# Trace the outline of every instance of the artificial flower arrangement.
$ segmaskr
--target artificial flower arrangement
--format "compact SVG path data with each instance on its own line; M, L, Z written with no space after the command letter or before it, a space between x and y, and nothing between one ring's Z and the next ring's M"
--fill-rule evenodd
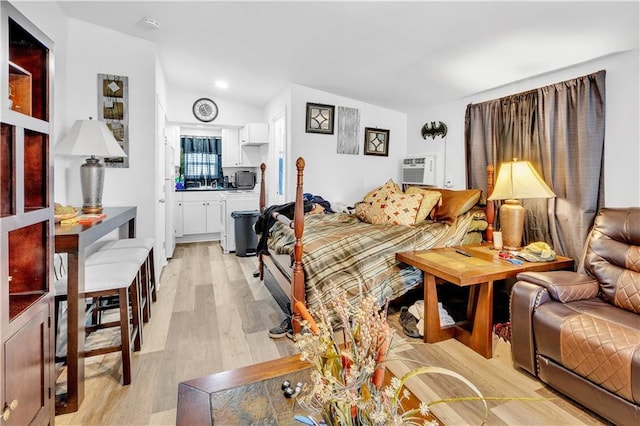
M302 315L302 332L295 336L302 360L308 361L315 367L311 374L311 381L297 398L298 402L314 416L322 416L326 425L385 425L438 424L429 414L430 407L438 403L467 400L477 400L484 405L485 419L488 415L488 407L485 399L478 389L464 377L450 370L431 366L418 367L399 378L392 378L389 384L384 385L385 363L391 360L395 348L393 340L395 332L387 323L387 307L379 307L371 296L363 296L356 307L351 305L344 294L333 292L334 315L338 316L338 327L330 318L328 311L323 306L312 315L301 303L297 306ZM401 403L409 397L409 392L405 387L406 381L415 376L430 373L443 374L460 379L476 394L469 397L444 399L420 403L419 407L405 409Z

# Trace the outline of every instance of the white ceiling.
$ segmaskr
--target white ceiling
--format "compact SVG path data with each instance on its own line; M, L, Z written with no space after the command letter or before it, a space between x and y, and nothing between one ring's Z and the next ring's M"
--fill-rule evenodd
M204 94L237 100L262 107L291 82L401 111L449 101L612 53L639 48L639 5L637 0L621 2L602 1L531 2L433 1L387 2L233 1L61 1L60 6L71 17L157 43L160 58L169 86L200 91ZM159 30L150 29L142 23L143 17L150 17L160 23ZM217 79L227 80L231 86L225 91L212 86Z

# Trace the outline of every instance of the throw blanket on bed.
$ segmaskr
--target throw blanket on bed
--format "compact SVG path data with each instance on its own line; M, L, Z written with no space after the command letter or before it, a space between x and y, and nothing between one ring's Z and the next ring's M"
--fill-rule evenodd
M380 304L398 297L422 283L422 272L416 269L396 262L395 254L402 251L423 250L436 247L460 245L472 223L476 223L481 210L472 210L458 218L454 225L426 221L414 227L382 224L374 225L362 222L353 215L343 213L306 216L303 238L303 266L305 277L307 304L311 310L316 310L321 303L330 309L331 291L334 287L347 293L352 303L356 302L362 294L371 293ZM277 222L272 228L269 243L269 249L281 254L292 254L295 238L291 229Z

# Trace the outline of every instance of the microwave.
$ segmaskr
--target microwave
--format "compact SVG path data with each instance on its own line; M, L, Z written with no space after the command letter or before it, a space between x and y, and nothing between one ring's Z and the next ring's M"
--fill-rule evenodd
M256 173L249 171L236 171L235 174L235 184L236 188L241 189L253 189L256 183Z

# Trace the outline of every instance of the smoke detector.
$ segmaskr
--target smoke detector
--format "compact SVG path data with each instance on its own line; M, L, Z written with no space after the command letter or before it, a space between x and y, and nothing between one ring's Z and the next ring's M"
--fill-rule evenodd
M152 29L156 30L160 28L160 25L158 21L152 18L148 17L144 17L142 21L145 26L151 29Z

